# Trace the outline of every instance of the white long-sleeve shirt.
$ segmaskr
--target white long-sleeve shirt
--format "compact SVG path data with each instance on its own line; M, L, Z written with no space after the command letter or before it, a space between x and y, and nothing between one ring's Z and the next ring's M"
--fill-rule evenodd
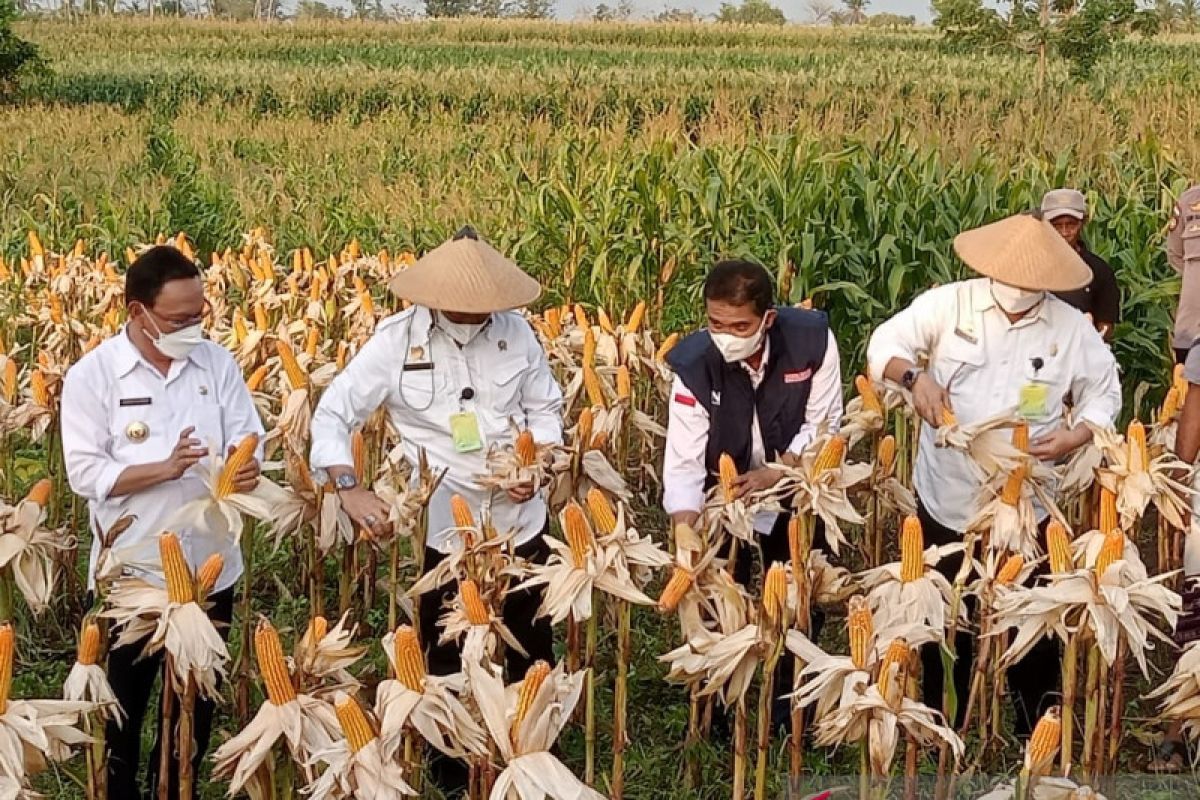
M93 531L106 531L125 514L137 517L115 544L130 556L125 569L162 585L162 570L157 555L157 537L173 523L178 509L208 492L194 467L179 479L167 481L134 494L110 497L113 486L126 468L165 460L172 452L183 429L195 427L193 435L213 452L222 453L251 433L263 435L263 427L239 368L227 350L210 341L203 341L186 359L173 361L166 376L145 360L123 330L81 358L65 375L62 398L62 437L67 474L72 489L88 501ZM214 588L219 591L234 585L243 570L240 547L203 529L176 529L188 560L194 569L218 551L224 557L224 568ZM91 587L101 543L93 539L88 579ZM146 430L145 438L138 439L139 424Z
M976 279L935 288L917 297L911 305L878 327L870 339L867 356L872 379L881 383L886 366L894 357L918 363L922 355L928 355L927 373L949 392L952 408L960 423L973 423L1018 407L1022 387L1035 380L1046 384L1047 402L1044 416L1028 420L1032 439L1063 426L1065 397L1073 397L1075 424L1090 422L1100 426L1113 425L1122 403L1116 360L1086 316L1049 293L1036 311L1013 324L995 303L988 279ZM914 484L924 506L938 522L957 532L967 528L981 485L965 453L935 446L935 428L923 425L914 472Z
M416 465L423 450L433 471L448 470L429 504L428 545L445 553L451 545L448 530L454 526L449 501L454 494L462 495L476 513L487 510L498 532L515 532L517 545L529 541L541 532L547 520L547 506L541 494L522 504L513 504L504 492L485 491L475 479L485 473L488 448L513 442L513 425L530 430L539 445L562 442L562 395L544 352L527 321L516 312L494 313L487 327L462 348L436 325L431 310L416 305L381 322L370 340L326 389L313 416L310 464L315 469L352 465L351 433L378 408L385 405L400 436L407 460ZM452 442L450 418L461 411L476 413L484 447L474 452L459 453ZM470 388L473 398L461 401L464 389Z
M709 413L694 397L679 378L675 378L671 391L663 475L663 507L668 514L702 510L704 503L704 486L707 475L706 459L709 431ZM835 431L838 427L843 413L843 403L839 354L836 341L830 331L823 362L813 375L804 422L788 447L788 453L799 454L812 442L822 424ZM756 414L751 433L751 468L760 468L768 460ZM759 370L753 370L743 361L741 366L750 374L752 385L756 388L762 383L770 356L769 340ZM770 532L776 514L762 514L756 519L755 528L761 533Z

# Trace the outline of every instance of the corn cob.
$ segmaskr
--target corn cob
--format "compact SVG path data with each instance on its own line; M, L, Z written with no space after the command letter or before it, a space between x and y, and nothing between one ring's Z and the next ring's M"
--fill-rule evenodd
M290 344L283 339L275 339L276 350L292 391L306 388L308 384L308 378L295 356Z
M1073 570L1073 561L1070 551L1070 541L1066 528L1056 520L1052 520L1048 526L1046 534L1051 570L1055 574L1064 574Z
M597 307L597 314L598 324L603 331L611 335L615 336L617 332L613 324L611 319L606 311L603 307Z
M617 522L616 513L612 504L602 490L594 487L588 491L586 498L589 512L596 529L603 535L610 535L616 530Z
M8 357L5 362L3 380L3 396L5 401L10 405L15 401L18 387L18 366L14 358Z
M363 314L369 317L374 316L375 309L373 301L362 279L354 275L353 282L355 291L360 303L360 309Z
M572 501L564 508L562 521L565 537L570 547L575 568L582 568L586 565L587 557L593 547L593 534L584 512L577 502Z
M896 441L893 435L889 434L880 439L878 450L877 463L880 473L886 475L891 473L895 462L896 452Z
M423 655L416 633L411 626L403 625L396 630L393 644L395 665L398 680L410 690L416 692L423 692L425 683L425 667Z
M256 301L252 308L256 328L261 331L265 331L269 329L269 319L265 307L261 301Z
M558 339L562 332L561 323L561 316L558 308L548 308L544 315L544 319L550 340Z
M248 379L246 384L248 389L251 393L258 392L262 386L269 372L269 368L266 364L258 366Z
M1147 470L1150 461L1148 451L1145 427L1140 421L1135 419L1129 423L1126 436L1129 449L1129 472L1134 473L1143 473Z
M780 628L785 624L787 609L787 580L786 571L783 565L779 563L775 563L770 567L764 580L764 586L762 603L763 613L766 620L773 627Z
M727 453L722 453L719 458L719 481L722 491L723 500L726 504L734 502L736 498L736 491L735 482L738 476L738 472L732 457Z
M618 369L616 375L616 390L618 400L629 400L632 396L632 383L629 368L625 365L621 365Z
M236 489L235 483L238 472L253 459L258 445L259 437L257 433L251 433L235 446L234 451L226 460L221 470L214 494L216 499L220 500L228 497L235 493Z
M511 728L511 736L514 746L518 744L518 732L543 684L550 674L551 670L550 666L545 660L538 660L528 668L520 689L517 705Z
M353 696L343 695L335 704L335 710L340 726L352 753L358 753L372 741L376 738L376 734L360 703Z
M997 584L1002 585L1009 585L1016 579L1024 565L1024 558L1019 554L1013 554L1005 561L997 573L996 580Z
M906 517L902 525L901 536L901 582L908 583L917 580L924 575L924 543L922 526L918 518L910 515Z
M316 357L320 344L321 332L317 327L311 326L307 333L305 349L305 353L311 358Z
M88 667L98 663L100 649L100 632L98 624L93 621L88 621L85 625L78 642L77 651L77 663Z
M256 627L254 637L254 649L260 675L266 688L269 701L276 706L282 706L296 699L297 695L285 660L278 632L268 619L261 618Z
M891 642L880 664L878 676L878 686L880 693L889 703L893 702L891 695L893 680L897 681L899 691L903 694L905 683L910 651L906 639L898 638Z
M328 621L323 615L315 615L310 621L307 627L305 636L310 642L315 643L320 642L328 634Z
M50 398L47 380L43 371L39 368L35 368L31 373L30 382L31 395L35 404L42 407L49 407L50 403Z
M514 449L519 465L523 467L533 466L537 459L537 449L532 432L527 429L520 432L515 442Z
M1095 568L1096 575L1102 577L1111 565L1124 557L1125 541L1124 532L1117 526L1109 531L1105 536L1100 552L1097 557Z
M338 344L335 362L337 370L340 371L345 367L349 352L349 344L344 341L340 341Z
M814 479L831 470L841 466L847 449L847 440L839 435L835 435L826 442L820 451L814 464L813 473Z
M12 685L14 654L14 632L11 624L6 621L0 624L0 716L7 712Z
M38 235L35 231L29 229L28 238L30 256L34 258L40 257L44 257L45 251Z
M1060 708L1056 706L1047 710L1038 722L1032 735L1027 744L1024 763L1024 768L1032 774L1040 775L1053 760L1060 749L1062 729Z
M941 420L943 426L953 426L957 424L957 420L956 416L952 410L944 406L942 407Z
M207 598L211 592L223 569L224 563L223 556L217 552L208 557L197 572L196 583L196 597L202 600Z
M53 485L51 479L47 478L43 478L36 482L31 488L25 498L26 502L34 504L42 508L46 507L51 497Z
M584 366L583 371L583 382L589 401L592 406L603 408L607 408L607 403L599 377L594 368L588 366Z
M594 435L588 445L588 450L593 450L602 451L608 446L610 438L608 431L600 431Z
M860 670L866 670L870 653L871 640L874 634L873 625L873 619L868 603L864 597L859 594L850 599L847 623L851 660L856 668Z
M1168 389L1158 417L1158 421L1160 425L1164 425L1168 424L1176 419L1181 405L1178 387L1173 385Z
M800 517L794 514L788 524L788 541L790 562L797 575L806 574L811 548L811 537L807 535Z
M590 327L583 328L582 365L585 369L595 367L596 359L597 343L593 332Z
M1117 507L1117 499L1115 493L1102 485L1099 500L1099 531L1106 534L1119 527Z
M576 303L572 308L572 312L577 326L585 331L589 331L591 326L586 312L580 304Z
M661 595L657 605L658 610L663 613L671 613L676 609L684 596L690 589L694 580L692 573L680 566L675 566L671 576Z
M625 327L626 332L631 333L638 333L644 318L647 307L645 301L640 301L634 308L630 314L626 322Z
M680 340L680 333L672 333L665 339L656 351L655 356L655 362L662 363Z
M881 414L883 413L883 406L879 396L869 378L863 375L858 375L855 380L855 387L862 401L862 406L864 411Z
M1029 427L1027 422L1022 421L1012 429L1012 443L1015 449L1027 454L1029 447Z
M176 604L185 604L195 601L194 578L187 564L178 535L167 531L160 536L159 541L160 557L165 579L169 601Z
M366 461L366 450L365 437L361 428L353 431L351 435L351 448L353 465L356 478L360 483L365 479Z
M474 580L469 578L459 581L460 592L466 616L471 625L485 625L490 623L491 615L481 596L478 586Z
M471 529L475 527L475 521L471 510L467 501L460 495L456 494L451 497L450 504L454 523L457 528Z
M590 443L594 426L594 411L590 408L586 408L581 411L577 425L577 440L582 447L586 447Z
M1011 507L1015 507L1019 502L1021 497L1023 486L1029 471L1028 467L1024 462L1016 466L1009 475L1003 489L1001 499L1003 503Z

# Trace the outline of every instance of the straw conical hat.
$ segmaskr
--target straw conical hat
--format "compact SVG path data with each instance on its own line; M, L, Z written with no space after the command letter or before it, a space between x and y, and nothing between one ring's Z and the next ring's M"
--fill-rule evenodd
M1093 273L1077 253L1049 223L1031 214L1019 214L960 234L954 241L954 248L961 259L976 272L1006 284L1027 290L1070 291L1088 286L1093 281Z
M524 307L536 300L541 291L540 284L499 252L478 237L472 229L465 228L452 239L429 252L407 269L397 274L389 284L390 290L398 296L413 303L437 310L473 313L488 313Z

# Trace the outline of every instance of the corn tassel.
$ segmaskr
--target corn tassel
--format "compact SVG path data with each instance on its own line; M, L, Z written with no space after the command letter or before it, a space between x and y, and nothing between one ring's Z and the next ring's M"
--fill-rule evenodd
M77 648L77 660L81 665L88 666L97 664L100 652L100 632L98 624L93 621L88 621L85 626L80 636Z
M545 680L549 677L551 670L550 666L545 660L538 660L528 668L519 692L518 702L512 724L511 735L514 746L517 745L517 734Z
M372 741L376 738L376 734L362 707L354 697L346 695L335 703L335 710L340 726L352 753L358 753Z
M1012 584L1015 580L1024 566L1024 558L1019 554L1013 554L1005 561L997 573L996 580L997 584L1006 586Z
M1146 438L1146 432L1143 423L1135 419L1129 423L1126 436L1129 450L1129 473L1143 473L1147 471L1150 462Z
M1020 500L1024 483L1027 477L1029 470L1028 465L1021 463L1016 466L1009 475L1004 486L1001 497L1002 502L1011 507L1016 507Z
M847 445L847 440L839 435L835 435L826 442L818 454L813 470L814 477L819 477L825 473L841 466L846 453Z
M1115 527L1106 534L1095 564L1095 572L1098 577L1102 577L1111 565L1124 557L1125 541L1125 536L1121 528Z
M671 577L664 589L657 604L658 610L663 613L670 613L676 610L681 600L690 589L694 581L694 577L689 571L680 566L676 566L673 571Z
M624 401L632 399L632 383L629 368L625 365L621 365L618 369L616 375L616 390L618 400Z
M625 324L625 329L627 333L638 333L644 319L647 306L645 301L640 301L633 309Z
M893 435L889 434L881 438L878 449L877 462L880 473L886 475L891 474L895 462L896 454L896 441Z
M907 516L903 522L901 534L901 582L907 583L917 580L924 575L924 542L922 526L918 518L914 516Z
M186 561L179 538L176 534L168 532L162 534L159 539L160 558L163 570L169 599L171 603L184 604L196 601L194 579Z
M283 339L276 339L275 348L292 390L300 390L308 387L308 377L297 360L290 344Z
M1115 493L1105 487L1101 487L1099 502L1099 532L1106 534L1119 527L1119 522L1117 508L1117 499Z
M719 483L722 490L723 501L727 504L734 502L736 498L736 491L735 482L738 476L738 472L732 457L727 453L722 453L719 458Z
M882 415L884 412L883 406L879 396L869 378L863 375L858 375L855 380L855 387L862 401L863 410Z
M594 536L583 510L576 502L572 501L564 508L562 522L565 536L571 550L574 566L581 569L585 567L588 555L593 547Z
M581 446L586 448L590 442L594 427L594 411L590 408L586 408L581 411L577 425L577 440Z
M12 684L15 641L13 627L8 621L0 623L0 715L7 713Z
M51 479L47 478L43 478L36 482L31 488L25 498L25 501L36 505L42 508L46 507L51 497L53 485Z
M1027 744L1024 763L1024 768L1032 774L1040 775L1053 760L1059 751L1062 733L1061 714L1059 707L1055 706L1047 710L1038 722L1032 735Z
M459 587L465 613L471 625L485 625L490 623L491 617L488 609L483 600L476 582L470 578L459 581Z
M1064 574L1073 570L1073 561L1070 550L1070 539L1066 529L1058 520L1052 520L1048 526L1046 536L1052 574Z
M617 524L616 513L612 504L602 490L594 487L588 491L586 499L589 512L596 529L603 535L610 535L616 530Z
M856 595L850 599L847 623L851 660L858 671L867 669L871 643L874 634L873 625L873 619L868 602L862 595Z
M1029 448L1029 427L1027 422L1022 421L1012 429L1012 443L1015 448L1023 453L1027 453Z
M411 626L403 625L396 630L393 646L397 679L411 691L418 692L424 691L426 673L423 655L416 633Z
M254 633L254 649L260 675L266 689L269 701L276 706L281 706L295 700L297 696L284 656L278 632L266 618L259 620Z
M464 529L472 529L476 526L473 514L467 501L460 495L456 494L451 497L450 503L452 514L452 518L456 527Z
M239 471L253 459L260 439L257 433L251 433L235 446L234 452L226 460L220 473L214 494L217 500L222 500L234 494L236 490L236 477Z
M532 432L527 429L520 432L516 440L514 447L514 451L520 466L525 467L533 466L537 460L537 447Z
M655 361L659 363L663 362L678 343L680 339L680 333L672 333L664 340L655 353Z
M788 605L787 600L788 589L786 571L783 565L779 563L771 564L764 581L762 608L765 619L774 629L780 629L785 625Z

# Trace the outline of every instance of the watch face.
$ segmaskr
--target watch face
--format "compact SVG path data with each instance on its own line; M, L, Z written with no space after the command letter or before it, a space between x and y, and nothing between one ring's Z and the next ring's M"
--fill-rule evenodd
M351 489L357 487L357 479L352 475L344 474L337 477L336 484L337 488L342 489Z

